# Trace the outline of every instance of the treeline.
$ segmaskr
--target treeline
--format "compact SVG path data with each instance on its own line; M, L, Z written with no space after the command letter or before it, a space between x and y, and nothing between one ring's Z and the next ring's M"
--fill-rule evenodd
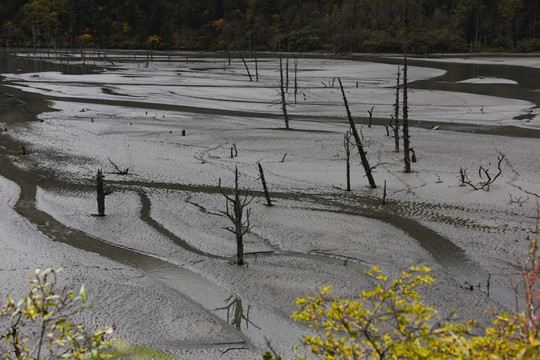
M540 50L540 4L539 0L220 0L0 0L0 46L57 47L144 48L204 50L249 50L318 51L342 53L357 52L402 52L406 43L407 52L418 53L497 51L512 51L527 52Z

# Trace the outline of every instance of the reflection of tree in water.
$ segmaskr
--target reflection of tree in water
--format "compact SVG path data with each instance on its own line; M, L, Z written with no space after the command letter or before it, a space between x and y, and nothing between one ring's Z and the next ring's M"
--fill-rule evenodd
M249 328L249 323L259 329L254 323L249 320L249 313L250 307L248 304L247 310L244 315L244 310L241 298L237 297L233 298L233 294L223 301L228 305L218 308L214 310L227 310L227 322L234 326L239 330L241 330L242 319L245 323L246 329Z

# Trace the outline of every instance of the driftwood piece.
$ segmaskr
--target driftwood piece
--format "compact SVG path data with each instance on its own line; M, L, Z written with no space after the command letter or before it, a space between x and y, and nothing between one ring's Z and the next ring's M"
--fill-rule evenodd
M122 170L109 158L108 157L109 162L114 166L117 172L117 174L122 175L128 175L129 169L129 168Z

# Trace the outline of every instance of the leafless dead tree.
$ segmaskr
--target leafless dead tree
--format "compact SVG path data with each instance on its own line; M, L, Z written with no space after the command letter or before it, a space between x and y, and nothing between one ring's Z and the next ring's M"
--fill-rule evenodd
M373 105L369 111L368 109L369 118L368 127L371 128L372 123L372 119L374 107Z
M411 170L410 150L409 152L410 142L408 120L408 100L407 67L407 58L405 53L404 57L403 78L403 105L402 103L403 111L403 144L404 152L405 172L410 174Z
M340 77L338 79L343 98L352 134L356 142L357 147L362 161L362 165L364 168L369 184L371 188L377 188L376 184L372 175L371 166L370 168L369 163L361 141L352 117Z
M281 53L280 54L280 85L281 101L281 105L283 113L285 124L285 128L289 130L289 120L287 112L285 93L285 87L283 75L283 65Z
M469 178L466 172L466 169L460 168L460 176L461 186L467 185L471 186L475 190L484 190L489 191L490 187L495 181L502 173L501 165L506 155L500 152L497 158L498 162L497 165L498 173L492 177L489 173L489 169L479 166L478 173L480 180L479 184L474 184Z
M350 153L351 153L350 149L351 141L351 137L352 135L350 131L346 131L344 137L344 143L343 141L346 157L346 180L347 184L346 187L346 191L351 191L350 178Z
M258 167L260 175L260 178L262 183L265 196L267 202L267 206L273 206L266 183L264 172L262 165L258 162Z
M396 87L395 98L394 109L394 113L392 117L391 124L392 128L393 128L395 144L395 151L399 153L399 146L400 148L399 141L399 99L400 81L401 69L398 67Z
M256 46L256 35L254 32L253 38L254 48L254 52L255 70L256 82L259 82L258 66L258 62Z
M297 80L298 64L299 63L298 54L296 54L294 58L294 93L295 105L297 102L298 84Z
M250 80L251 83L253 81L249 68L241 51L240 50L239 54L242 60L245 67Z
M220 211L221 214L225 216L231 221L233 225L229 227L225 227L225 229L235 234L237 246L237 265L244 265L243 252L243 237L252 227L250 223L250 209L245 208L250 204L253 199L247 196L247 194L241 194L238 183L238 170L236 166L235 173L235 186L232 192L232 195L227 195L222 189L221 193L226 199L226 211ZM246 217L244 221L244 209L246 210Z

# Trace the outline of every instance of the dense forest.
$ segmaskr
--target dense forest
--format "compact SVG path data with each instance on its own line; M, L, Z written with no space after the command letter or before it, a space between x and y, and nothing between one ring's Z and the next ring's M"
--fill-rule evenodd
M0 0L0 46L53 47L144 48L200 50L250 50L317 51L343 53L356 52L402 52L405 44L408 53L423 53L497 51L510 51L527 52L540 50L540 1L536 0L151 0Z

